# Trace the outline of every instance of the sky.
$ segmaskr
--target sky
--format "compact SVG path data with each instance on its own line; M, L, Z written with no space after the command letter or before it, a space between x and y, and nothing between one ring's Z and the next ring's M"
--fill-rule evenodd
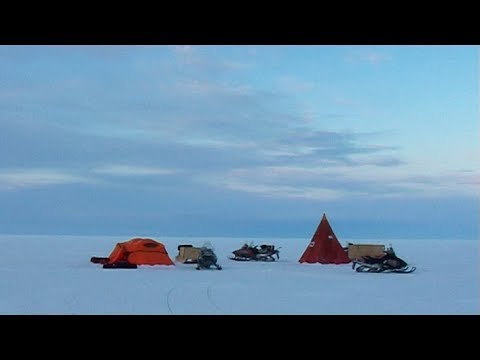
M381 273L357 273L350 264L299 264L299 259L309 244L309 239L280 239L260 238L252 239L257 246L263 243L276 245L280 252L279 259L273 262L235 261L228 259L234 250L240 248L245 238L210 238L205 237L177 238L162 237L156 239L163 243L175 265L139 265L137 269L103 269L102 265L89 262L92 256L108 257L119 240L119 236L0 235L0 264L0 315L52 314L69 315L107 314L132 315L154 314L173 315L247 315L251 314L294 315L323 314L356 315L476 315L480 314L479 242L464 240L431 240L413 241L409 239L393 240L382 239L381 243L387 246L391 241L395 254L417 270L409 274ZM196 264L183 264L175 261L178 245L187 243L199 246L208 239L214 248L221 271L214 269L196 271Z
M132 234L180 236L243 236L310 237L325 212L338 237L369 238L478 238L479 132L479 46L259 46L239 45L217 46L66 46L0 46L0 234Z

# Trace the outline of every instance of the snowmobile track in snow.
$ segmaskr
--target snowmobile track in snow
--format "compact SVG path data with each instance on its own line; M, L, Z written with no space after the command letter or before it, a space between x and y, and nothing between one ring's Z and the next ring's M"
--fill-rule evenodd
M171 308L170 301L171 295L173 291L176 288L174 287L173 287L168 291L166 299L168 309L171 314L173 314L173 312Z
M211 296L211 293L212 285L209 285L207 288L207 296L210 302L217 310L221 310L221 309L213 300Z
M212 288L213 286L211 284L206 287L205 290L204 294L205 294L208 301L208 303L204 303L211 308L215 308L217 310L221 310L221 308L217 305L213 299L212 294ZM175 291L179 288L177 287L172 287L168 292L166 296L166 301L168 310L170 314L175 314L172 308L172 304L175 304L175 301L172 301L174 291Z

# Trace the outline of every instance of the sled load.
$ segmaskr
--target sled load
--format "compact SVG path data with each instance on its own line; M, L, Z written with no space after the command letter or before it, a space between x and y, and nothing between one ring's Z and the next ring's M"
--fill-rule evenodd
M375 256L371 256L367 255L353 261L352 269L354 269L358 272L381 273L411 273L416 270L416 266L410 266L402 259L396 256L395 252L391 246L385 250L383 255L379 257Z
M90 262L97 264L102 264L104 269L114 269L118 268L131 269L137 268L137 265L174 265L168 254L164 245L154 240L145 238L135 238L125 242L117 243L111 253L108 257L91 257Z
M375 257L382 257L385 253L386 249L384 244L358 244L348 243L348 245L345 249L349 258L353 261L358 260L366 256Z
M196 260L197 265L196 269L198 270L205 269L209 269L213 267L217 269L217 270L221 270L222 268L217 262L217 257L211 244L208 243L203 246L200 249L198 256Z
M261 246L250 244L244 244L241 248L236 250L232 252L234 256L229 258L232 260L241 261L263 261L270 262L275 261L275 256L279 260L279 250L273 245L262 244Z
M188 244L184 244L182 245L178 245L177 250L178 250L178 254L175 259L178 262L186 264L196 264L201 251L201 248Z

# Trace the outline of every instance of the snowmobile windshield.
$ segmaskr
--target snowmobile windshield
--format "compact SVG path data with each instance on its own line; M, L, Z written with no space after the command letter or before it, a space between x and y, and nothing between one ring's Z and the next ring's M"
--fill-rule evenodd
M204 248L209 249L213 251L215 250L213 246L210 241L205 241L202 246L202 248Z

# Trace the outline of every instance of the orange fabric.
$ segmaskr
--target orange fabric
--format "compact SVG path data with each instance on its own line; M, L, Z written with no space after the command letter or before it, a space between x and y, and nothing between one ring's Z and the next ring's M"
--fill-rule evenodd
M125 243L117 243L115 247L111 253L108 257L109 259L108 263L114 263L123 260L127 260L123 258L125 254L124 252L123 245Z
M119 261L127 261L132 264L141 265L175 265L169 257L164 245L154 240L145 238L135 238L123 243L117 243L109 256L109 264L115 263Z
M306 262L309 263L334 264L345 264L351 261L347 254L338 241L327 219L325 214L324 214L311 240L303 254L299 260L300 263Z

